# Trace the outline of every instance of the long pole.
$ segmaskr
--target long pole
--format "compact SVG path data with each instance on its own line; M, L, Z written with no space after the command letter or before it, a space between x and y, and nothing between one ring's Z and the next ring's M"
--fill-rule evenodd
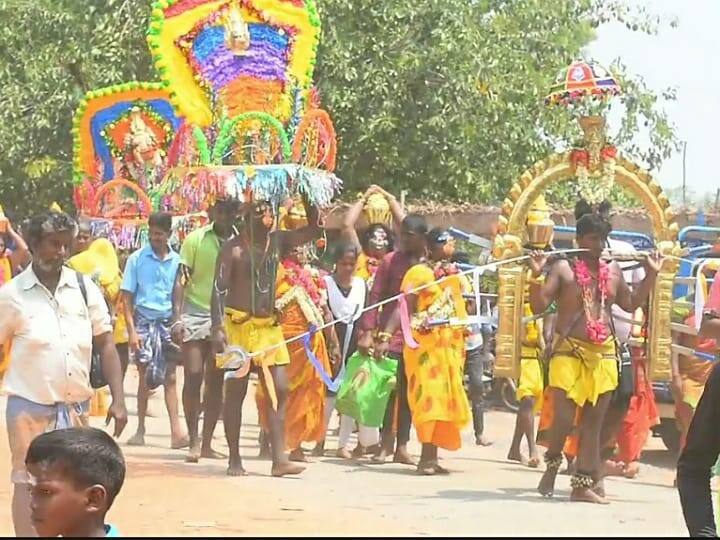
M682 172L682 197L684 210L687 210L687 196L686 173L686 167L687 145L687 141L684 141L683 144Z

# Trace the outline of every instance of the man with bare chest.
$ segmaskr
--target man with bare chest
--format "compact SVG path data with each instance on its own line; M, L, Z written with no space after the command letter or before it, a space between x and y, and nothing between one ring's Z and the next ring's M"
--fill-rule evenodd
M649 256L644 262L646 277L636 289L631 291L618 264L601 258L611 226L601 214L594 212L584 215L577 221L576 230L578 248L588 250L572 260L563 260L553 265L545 280L542 273L548 257L542 252L535 252L530 262L530 299L534 313L543 313L553 301L557 301L556 335L551 346L548 399L546 405L552 418L545 458L547 468L537 489L544 496L552 496L557 473L562 462L562 451L567 437L577 422L579 445L576 471L572 478L572 501L607 504L600 472L600 431L612 394L618 383L618 366L615 343L610 324L611 308L614 304L631 313L645 303L653 286L661 261L657 255Z
M244 226L240 234L224 244L218 260L212 304L212 334L217 352L223 352L228 348L240 348L249 353L263 352L252 361L259 370L260 380L269 399L269 410L265 412L269 421L272 453L272 476L297 475L304 470L303 466L291 463L285 453L284 426L285 405L288 393L286 367L290 361L282 330L275 313L275 293L279 248L283 246L297 246L311 241L319 235L318 212L305 202L309 226L291 231L273 231L274 213L270 203L256 202L243 207ZM247 391L249 367L227 375L223 420L229 451L228 476L246 475L239 452L239 441L242 418L242 406Z

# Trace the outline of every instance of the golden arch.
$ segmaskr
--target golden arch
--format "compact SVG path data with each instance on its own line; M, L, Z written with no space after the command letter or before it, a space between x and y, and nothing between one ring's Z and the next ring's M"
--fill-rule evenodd
M507 259L521 255L527 220L531 205L549 185L575 178L575 167L571 160L571 152L550 156L527 170L513 186L504 202L499 220L499 233L495 243L495 256L500 259ZM526 276L525 267L521 264L507 264L499 267L498 309L499 325L496 341L496 374L501 377L519 378L523 326L522 322ZM626 189L639 199L651 218L656 246L663 255L679 255L681 251L677 241L678 227L670 204L662 189L651 177L649 173L628 160L618 157L615 164L615 182ZM648 326L649 342L649 372L652 380L671 380L671 335L670 317L671 313L673 280L678 267L678 260L666 257L651 294Z

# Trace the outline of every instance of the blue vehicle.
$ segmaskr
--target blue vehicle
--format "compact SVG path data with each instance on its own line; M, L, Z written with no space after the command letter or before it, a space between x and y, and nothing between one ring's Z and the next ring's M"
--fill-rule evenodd
M696 226L683 227L678 236L678 239L682 247L686 248L690 251L684 258L685 260L681 261L678 273L678 278L690 278L693 274L693 270L696 266L695 261L712 255L713 245L711 242L720 237L720 228L716 227ZM680 282L675 284L673 291L673 299L683 298L689 294L688 284Z
M712 242L720 236L720 228L696 225L687 227L681 230L677 238L682 246L688 250L680 264L673 289L673 301L680 302L686 298L694 298L695 292L696 275L701 266L708 260L719 258L720 254L714 252ZM661 423L653 428L653 435L661 437L668 450L675 451L679 450L680 436L675 417L674 402L670 388L670 383L664 382L654 382L653 388ZM673 342L673 357L676 362L678 355L691 355L701 360L712 362L716 356L704 352L692 350ZM671 323L674 336L679 334L696 335L696 330L685 325L684 321Z

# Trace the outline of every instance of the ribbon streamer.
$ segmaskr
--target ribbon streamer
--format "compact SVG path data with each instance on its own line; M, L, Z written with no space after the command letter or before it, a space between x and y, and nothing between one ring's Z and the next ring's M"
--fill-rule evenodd
M398 306L401 325L404 340L407 346L412 349L416 349L420 346L414 339L412 332L407 303L405 296L401 296L398 300Z
M303 335L303 343L306 355L308 359L313 366L328 389L332 392L337 392L343 380L345 372L345 364L344 362L338 376L334 379L326 372L322 365L322 364L312 350L311 344L311 340L318 331L318 327L311 325L308 332Z

